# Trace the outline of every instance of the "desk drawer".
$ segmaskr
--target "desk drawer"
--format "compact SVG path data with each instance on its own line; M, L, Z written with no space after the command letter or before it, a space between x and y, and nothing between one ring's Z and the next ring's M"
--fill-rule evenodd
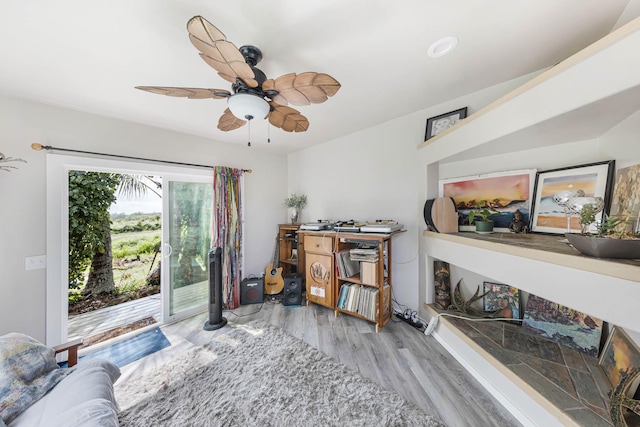
M333 239L330 237L305 235L304 240L304 248L305 252L323 253L326 254L334 252L332 246L333 244Z

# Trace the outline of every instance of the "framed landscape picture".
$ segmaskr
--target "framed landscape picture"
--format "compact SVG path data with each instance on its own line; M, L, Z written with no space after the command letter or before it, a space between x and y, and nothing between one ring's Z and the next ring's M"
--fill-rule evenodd
M476 229L468 223L469 211L489 207L496 211L488 218L494 221L494 231L509 231L508 227L513 218L513 213L518 209L523 215L523 220L528 224L535 175L536 169L528 169L445 179L439 181L439 197L451 197L454 201L459 214L459 230L464 231L471 231Z
M522 314L520 294L519 289L505 284L499 284L485 281L483 284L483 293L485 294L483 298L483 307L484 311L493 312L495 317L520 319Z
M589 315L529 293L524 315L523 328L531 332L549 339L563 345L596 357L598 356L603 324L603 321Z
M614 326L611 331L600 356L599 363L609 381L614 388L621 379L622 372L627 374L640 365L640 349L621 328Z
M553 199L555 194L561 191L574 190L583 190L585 196L592 197L602 197L604 201L604 209L595 218L601 221L603 213L608 213L611 195L615 162L611 161L589 164L538 172L536 176L532 212L531 231L536 232L556 234L563 234L569 231L574 232L580 232L578 217L569 215L569 220L564 208Z

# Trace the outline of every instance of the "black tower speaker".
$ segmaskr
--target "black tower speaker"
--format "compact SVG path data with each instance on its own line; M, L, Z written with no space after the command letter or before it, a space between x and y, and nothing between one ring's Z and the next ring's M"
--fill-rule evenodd
M243 305L251 304L262 303L264 299L264 278L245 278L240 285L240 304Z
M222 271L221 248L215 247L210 250L208 254L209 262L209 320L204 324L203 329L209 331L220 329L227 324L227 319L222 316Z
M289 274L284 278L283 305L286 306L297 306L301 305L302 301L302 276L299 274Z

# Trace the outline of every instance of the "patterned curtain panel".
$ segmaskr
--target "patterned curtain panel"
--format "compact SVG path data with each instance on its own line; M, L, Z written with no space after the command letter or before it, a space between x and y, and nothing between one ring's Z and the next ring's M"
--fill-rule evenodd
M214 210L212 231L213 235L212 240L213 246L222 248L222 264L223 304L226 309L232 309L239 306L239 291L242 274L241 268L242 264L242 230L243 218L241 200L241 179L243 171L239 169L216 166L214 170Z

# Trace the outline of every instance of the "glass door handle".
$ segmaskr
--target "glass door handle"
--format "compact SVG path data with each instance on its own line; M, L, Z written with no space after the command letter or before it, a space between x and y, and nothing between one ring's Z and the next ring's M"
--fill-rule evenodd
M164 246L163 257L166 258L170 257L172 253L173 250L171 245L167 243L165 243Z

